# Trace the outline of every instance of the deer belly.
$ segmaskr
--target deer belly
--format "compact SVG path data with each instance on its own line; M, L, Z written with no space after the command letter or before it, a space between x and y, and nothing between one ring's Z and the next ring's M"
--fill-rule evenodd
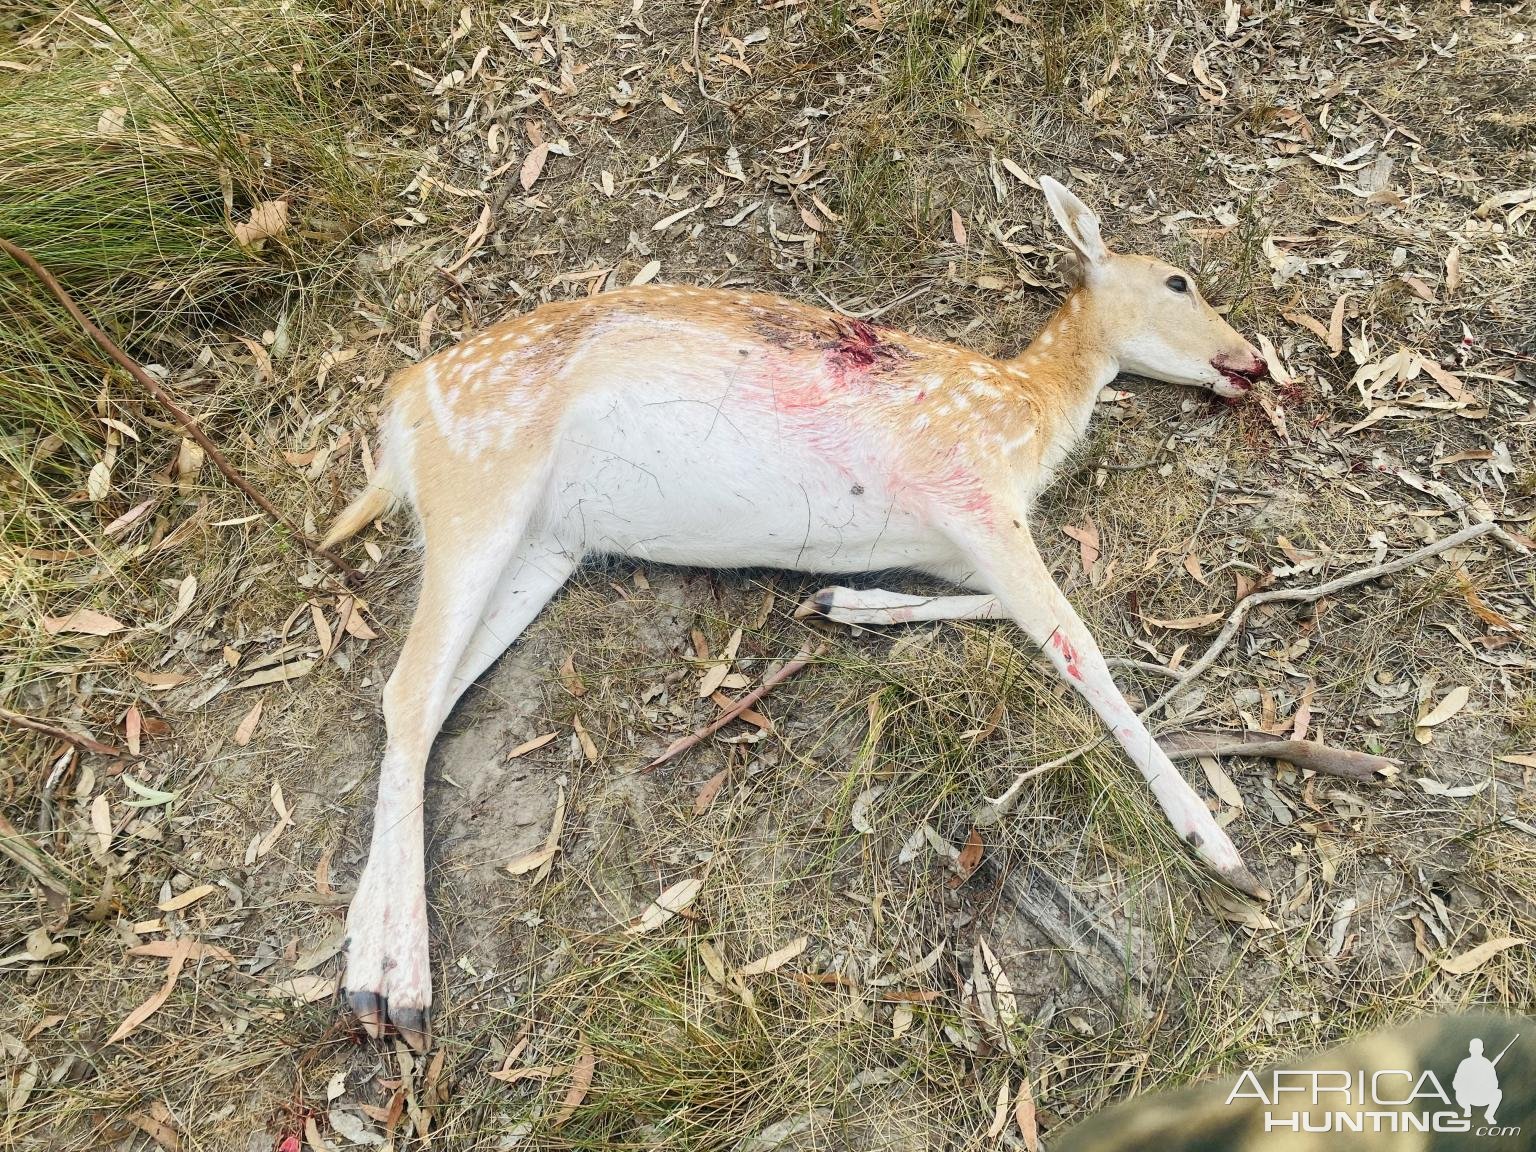
M711 567L769 566L821 572L857 572L894 567L925 567L946 562L954 550L905 504L886 470L856 445L812 437L752 405L724 397L715 401L632 394L608 400L566 426L549 488L549 511L589 552L624 555L659 562Z

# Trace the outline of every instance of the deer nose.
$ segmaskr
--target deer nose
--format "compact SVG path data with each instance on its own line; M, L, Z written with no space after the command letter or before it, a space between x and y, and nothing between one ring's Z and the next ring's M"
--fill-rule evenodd
M1251 351L1245 356L1220 355L1212 360L1212 365L1222 372L1240 378L1247 384L1255 383L1267 377L1269 371L1267 361L1256 352Z

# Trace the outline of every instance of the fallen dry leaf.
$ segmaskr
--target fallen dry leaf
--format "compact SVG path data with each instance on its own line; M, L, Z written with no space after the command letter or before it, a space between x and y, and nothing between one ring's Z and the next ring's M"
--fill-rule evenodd
M702 886L702 879L688 878L672 885L656 898L626 930L631 934L640 934L654 930L673 918L676 914L688 908L696 898Z
M218 891L218 886L210 883L205 883L194 887L167 900L158 904L159 910L165 912L179 911Z
M1414 731L1415 739L1422 744L1428 744L1432 737L1431 729L1449 720L1461 711L1469 701L1470 687L1460 686L1453 689L1432 709L1416 721Z
M108 797L102 793L93 800L90 810L90 821L97 838L98 854L104 856L110 849L113 833L113 828Z
M797 938L786 945L738 969L735 975L739 977L746 977L766 974L777 970L804 952L808 944L808 937L803 936Z
M1235 808L1241 809L1245 807L1243 798L1231 778L1220 765L1216 758L1208 756L1201 756L1199 762L1214 792L1225 803Z
M506 761L511 761L548 744L557 737L558 732L552 731L532 738L513 748L506 756Z
M972 828L953 863L954 873L948 881L950 887L958 887L971 877L979 866L983 856L984 845L979 830Z
M153 1115L147 1112L130 1112L124 1118L153 1139L155 1143L168 1152L179 1152L180 1146L179 1136L171 1122L171 1118L163 1103L156 1101L151 1106L151 1111L163 1113L163 1115Z
M546 142L536 145L526 156L521 166L519 176L520 184L524 191L530 190L543 171L551 150L550 144Z
M106 1040L108 1044L116 1043L131 1034L162 1006L169 997L175 986L183 967L191 952L191 946L196 943L187 937L173 941L162 942L172 946L168 951L169 966L164 984L130 1013Z
M985 1137L990 1142L995 1142L1001 1135L1007 1123L1010 1086L1009 1080L1005 1077L1001 1085L995 1102L993 1118Z
M243 248L253 248L265 239L281 237L287 230L289 205L286 200L261 201L253 207L247 221L232 223L232 230L237 243Z
M1416 777L1416 781L1424 792L1428 794L1453 799L1464 798L1479 795L1493 785L1492 778L1487 778L1476 784L1455 786L1447 785L1431 777Z
M1463 975L1468 974L1480 967L1495 955L1527 942L1524 938L1507 936L1489 940L1451 959L1443 959L1438 962L1441 969L1451 975Z
M1194 630L1208 627L1225 619L1226 614L1222 612L1214 612L1198 616L1165 620L1143 615L1141 618L1145 623L1168 630Z
M1035 1102L1029 1078L1023 1078L1020 1083L1014 1109L1015 1121L1026 1149L1030 1152L1039 1152L1039 1133Z
M237 689L255 687L276 683L286 683L300 678L308 674L316 665L317 661L313 659L302 659L278 665L255 672L245 680L235 685Z
M697 689L697 694L700 699L706 699L713 695L720 687L729 673L730 665L727 661L722 660L711 666L702 676Z
M87 494L93 502L98 503L105 501L111 492L111 469L106 461L99 461L94 464L87 477Z
M1346 292L1341 294L1336 300L1331 313L1327 339L1330 354L1336 356L1343 352L1344 345L1343 328L1346 310L1346 303L1350 294Z
M261 717L264 705L264 698L257 701L245 715L239 723L233 737L234 743L241 747L247 746L252 738Z
M887 789L886 785L874 785L860 793L853 802L850 809L850 822L855 831L863 835L872 835L874 831L870 818L870 812L874 804Z
M572 696L579 698L585 695L588 690L574 665L574 652L568 652L560 668L560 676L562 684Z
M1081 527L1070 525L1064 526L1062 530L1067 535L1078 542L1080 546L1080 560L1084 573L1092 577L1101 554L1100 534L1095 522L1089 516Z
M703 784L696 795L694 802L693 809L695 815L701 815L708 811L729 775L729 769L722 769Z
M576 1061L572 1068L571 1081L560 1109L551 1120L551 1127L558 1128L568 1121L585 1098L591 1086L595 1071L595 1052L590 1044L583 1042Z
M265 990L264 995L270 998L291 1000L298 1003L312 1003L334 996L339 985L340 974L336 973L326 976L310 973L303 973L278 982Z
M40 624L48 635L73 634L104 636L124 630L127 626L110 616L92 609L83 608L61 617L43 617Z
M582 722L579 715L572 718L573 730L578 739L584 756L589 763L596 763L600 757L595 744Z
M559 850L559 845L545 845L519 856L504 866L509 875L517 876L539 868L553 858Z

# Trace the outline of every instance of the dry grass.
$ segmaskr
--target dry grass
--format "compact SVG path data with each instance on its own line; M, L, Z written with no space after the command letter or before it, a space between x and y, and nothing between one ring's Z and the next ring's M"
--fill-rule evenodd
M9 863L0 864L10 1011L8 1144L149 1147L165 1122L188 1148L277 1148L312 1125L322 1141L400 1098L396 1143L453 1147L904 1147L981 1141L1001 1086L1030 1079L1047 1131L1115 1098L1289 1053L1435 1008L1530 1004L1536 976L1523 946L1455 978L1433 963L1495 936L1536 937L1536 852L1524 769L1496 757L1536 752L1530 640L1532 604L1532 569L1491 546L1307 610L1258 618L1177 712L1200 727L1280 726L1311 687L1312 733L1405 759L1401 781L1374 789L1227 761L1244 801L1234 835L1278 893L1267 928L1209 893L1120 757L1103 747L1037 782L1015 820L987 833L982 869L960 886L929 845L900 855L923 823L958 849L977 799L1097 730L1010 629L981 625L823 636L818 663L769 697L773 737L701 748L653 778L633 770L710 710L696 695L695 629L715 652L742 626L739 670L755 680L809 637L788 611L813 582L765 573L711 575L608 565L583 574L457 712L433 766L428 810L440 1066L360 1043L326 993L341 914L367 844L381 683L410 612L410 529L373 535L364 635L326 644L344 608L339 590L207 470L176 485L178 439L14 273L0 270L6 364L0 368L0 704L125 744L136 722L146 757L125 767L7 728L5 810L73 890L67 920ZM1103 210L1112 242L1190 264L1243 328L1269 335L1297 383L1277 391L1290 441L1261 413L1137 383L1135 399L1105 405L1081 464L1041 505L1037 536L1106 650L1140 659L1193 658L1210 634L1143 625L1227 608L1237 573L1309 582L1455 526L1444 501L1393 476L1403 466L1520 525L1532 514L1531 221L1478 206L1533 181L1531 17L1515 8L1380 13L1363 4L1254 6L1228 36L1222 9L1164 0L1055 5L868 5L559 7L550 15L389 7L0 10L1 114L0 232L31 246L186 400L262 488L300 517L322 522L354 487L385 372L509 310L627 282L654 258L665 281L759 285L1000 354L1018 348L1049 312L1061 274L1039 200L1003 163L1064 176ZM1145 1013L1096 992L1007 893L1032 864L1057 877L1125 949ZM1405 410L1366 430L1352 342L1366 364L1409 346L1455 371L1488 410L1478 420L1438 407L1422 373L1374 395ZM988 939L1014 986L1018 1016L1002 1033L965 1039L976 937ZM124 948L191 936L231 953L190 961L164 1005L122 1043L106 1037L164 981L166 962ZM290 231L254 254L232 244L228 222L277 197L294 204ZM669 883L706 876L691 913L641 937L621 928ZM541 883L498 868L542 841L563 791L562 853ZM39 621L89 606L131 626L105 638L45 634ZM806 950L774 972L720 985L704 944L732 970L803 936ZM1421 747L1413 718L1462 684L1471 703ZM317 658L327 658L290 686L233 687L266 664ZM1092 520L1102 543L1097 584L1058 525ZM530 190L512 184L535 133L561 143ZM1341 354L1285 313L1327 321L1346 290ZM449 275L484 204L494 207L484 245ZM561 1122L575 1067L591 1054L592 1086ZM1470 796L1427 795L1414 778L1489 787ZM155 906L206 882L220 889L179 912ZM128 131L101 139L101 111L121 105ZM508 749L548 730L557 740L508 764ZM1375 142L1359 170L1318 163ZM103 802L114 836L103 854L91 817ZM587 691L573 697L559 671L570 653ZM932 968L876 989L944 943ZM197 583L188 612L167 621L187 576ZM175 796L143 807L127 778ZM264 710L247 744L234 736L258 698ZM112 485L92 500L89 472L105 462Z

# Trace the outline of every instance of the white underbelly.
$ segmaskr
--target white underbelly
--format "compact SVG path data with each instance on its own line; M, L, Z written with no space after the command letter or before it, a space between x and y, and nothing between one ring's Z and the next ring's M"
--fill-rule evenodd
M768 566L819 572L857 572L896 567L931 568L951 565L955 554L949 542L908 509L896 482L870 452L827 450L758 405L735 403L728 394L714 400L691 399L631 385L621 396L592 397L565 427L547 494L548 516L570 543L590 553L617 554L659 562L712 567Z

